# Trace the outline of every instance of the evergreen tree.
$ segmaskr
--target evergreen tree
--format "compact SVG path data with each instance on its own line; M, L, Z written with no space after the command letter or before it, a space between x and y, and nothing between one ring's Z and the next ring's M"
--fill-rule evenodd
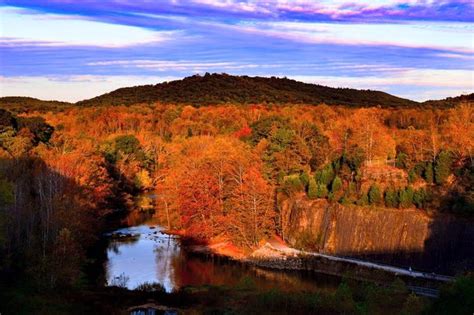
M331 185L331 192L334 194L338 193L341 190L342 186L342 180L337 175L332 182Z
M400 208L407 208L412 206L413 205L413 201L414 193L413 188L409 186L405 189L400 189L399 193L399 197L400 201L399 204Z
M317 172L316 171L315 177L316 181L321 184L328 185L333 181L335 175L333 167L331 164L327 164L323 169Z
M367 194L365 193L363 194L362 194L360 198L358 199L360 200L357 200L356 204L360 206L367 206L369 203L369 199Z
M315 180L312 176L310 179L309 177L308 191L308 195L309 199L314 199L318 198L318 188Z
M392 208L396 208L398 205L398 198L397 193L393 188L389 188L385 191L384 198L386 207Z
M421 208L420 209L424 207L424 205L426 198L426 191L423 189L419 189L415 191L413 197L413 202L417 208Z
M300 179L299 175L295 174L287 176L286 176L284 180L284 186L285 190L289 193L292 193L303 190L303 185Z
M328 195L328 190L326 186L327 185L322 184L318 184L317 187L317 197L320 198L326 198Z
M450 174L451 173L452 157L450 152L446 151L441 151L437 157L434 167L434 176L436 184L440 185L444 183Z
M433 183L433 165L431 162L427 162L424 167L423 172L423 178L429 183Z
M381 203L382 199L380 190L376 184L373 184L370 188L368 192L368 200L370 205L378 205Z
M410 183L414 183L416 179L416 174L414 170L412 168L408 173L408 182Z
M402 152L399 152L396 157L395 166L398 168L403 169L407 169L407 167L408 155Z
M309 183L310 179L310 177L308 173L304 171L300 175L300 180L303 185L304 185L305 189L308 188Z

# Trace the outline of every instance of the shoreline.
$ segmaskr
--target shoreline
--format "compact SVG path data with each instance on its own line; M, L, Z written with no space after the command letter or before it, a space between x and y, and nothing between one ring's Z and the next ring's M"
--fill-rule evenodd
M367 261L298 250L276 241L269 241L259 248L248 254L240 253L236 256L233 251L228 250L229 247L236 247L228 242L222 242L208 245L206 244L190 244L186 245L186 250L193 254L219 256L239 263L251 265L258 267L279 270L303 270L332 275L337 276L343 276L360 280L364 280L381 283L389 283L397 278L401 278L408 283L414 285L428 287L436 287L443 283L455 281L454 277L405 269L398 267Z

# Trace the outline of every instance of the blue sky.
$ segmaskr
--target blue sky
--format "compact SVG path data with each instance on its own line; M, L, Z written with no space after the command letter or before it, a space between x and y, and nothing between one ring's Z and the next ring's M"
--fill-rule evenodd
M416 100L434 99L474 92L474 1L454 0L377 0L347 1L267 0L263 1L211 0L180 1L176 0L151 1L147 0L52 0L46 1L26 0L0 0L0 96L21 95L41 98L74 101L92 97L121 87L157 83L199 73L212 72L266 76L284 76L303 81L337 87L349 87L380 90Z

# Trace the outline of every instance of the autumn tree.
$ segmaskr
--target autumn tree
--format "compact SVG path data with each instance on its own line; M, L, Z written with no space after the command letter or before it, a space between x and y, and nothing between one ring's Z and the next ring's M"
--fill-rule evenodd
M274 225L273 219L274 217L271 188L263 178L259 170L252 167L245 172L241 182L232 193L231 202L233 206L229 216L231 224L231 228L235 229L235 234L236 240L242 242L250 247L255 246L263 238L273 233Z

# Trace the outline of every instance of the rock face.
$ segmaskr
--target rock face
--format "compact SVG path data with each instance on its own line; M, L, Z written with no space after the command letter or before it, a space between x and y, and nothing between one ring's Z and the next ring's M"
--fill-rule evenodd
M474 269L474 222L445 215L432 217L419 210L406 210L349 206L343 206L339 204L330 204L325 200L308 200L303 194L286 199L281 202L283 236L290 245L331 255L350 257L405 267L410 267L426 271L453 274L459 271Z

